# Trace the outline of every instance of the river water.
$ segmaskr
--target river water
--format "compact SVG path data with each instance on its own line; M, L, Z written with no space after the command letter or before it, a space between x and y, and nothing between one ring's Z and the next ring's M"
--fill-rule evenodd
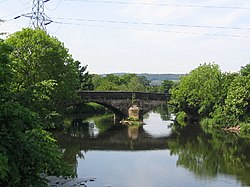
M221 132L205 132L201 130L198 124L192 124L185 127L174 126L170 116L163 115L156 112L151 112L144 116L144 125L140 127L130 127L114 124L112 116L97 116L86 119L75 119L71 126L61 131L57 131L53 133L59 144L64 154L64 159L74 167L76 173L79 178L91 178L95 180L87 184L87 186L108 187L163 187L167 186L190 187L211 186L216 187L227 187L250 186L250 141L239 138L238 134Z

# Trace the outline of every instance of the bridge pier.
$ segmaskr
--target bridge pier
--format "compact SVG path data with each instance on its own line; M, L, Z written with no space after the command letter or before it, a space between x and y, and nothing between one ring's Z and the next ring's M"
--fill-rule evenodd
M141 108L136 105L132 105L128 110L128 117L136 120L141 119L143 118L141 117L143 117Z

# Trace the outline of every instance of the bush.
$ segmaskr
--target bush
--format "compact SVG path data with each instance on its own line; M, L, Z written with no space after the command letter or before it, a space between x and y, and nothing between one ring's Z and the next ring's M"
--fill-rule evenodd
M186 124L186 122L187 116L185 112L180 112L176 114L176 120L181 126L185 126Z
M240 132L243 134L245 134L249 136L250 132L250 123L241 123L240 126Z
M39 122L39 116L35 113L15 102L16 103L6 103L0 105L0 140L1 138L0 147L0 186L21 186L40 185L46 181L39 175L43 173L47 175L70 175L72 174L70 170L62 160L62 155L57 146L55 141L48 132L41 129L41 125Z

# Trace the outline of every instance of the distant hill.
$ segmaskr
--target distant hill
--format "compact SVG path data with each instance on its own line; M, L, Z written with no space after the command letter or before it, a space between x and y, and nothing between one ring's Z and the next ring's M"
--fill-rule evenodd
M161 84L163 80L168 80L177 81L181 79L179 78L185 75L185 74L158 74L142 73L136 73L136 75L141 76L145 76L151 83L151 85L159 85ZM119 76L121 76L125 74L127 73L112 73ZM101 75L105 76L108 74L103 74Z
M142 73L136 73L136 75L141 76L145 76L149 81L153 81L158 80L158 81L169 80L180 80L180 77L186 75L184 74L169 74L171 73L167 74L158 74ZM121 76L125 74L127 73L112 73L119 76ZM107 75L105 74L101 74L105 76Z
M152 81L157 80L161 81L166 80L174 80L172 81L180 80L180 77L186 75L184 74L154 74L145 73L141 74L136 74L140 76L145 76L148 80Z

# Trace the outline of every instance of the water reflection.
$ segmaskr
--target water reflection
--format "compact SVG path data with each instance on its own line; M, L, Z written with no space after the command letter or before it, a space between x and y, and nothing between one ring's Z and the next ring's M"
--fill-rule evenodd
M169 133L161 132L163 134L158 138L153 138L150 132L145 130L147 126L153 125L149 123L148 125L135 127L136 126L130 126L130 127L118 124L114 124L111 116L101 117L96 117L84 120L80 123L78 120L77 124L74 120L73 125L63 131L57 131L53 133L61 147L61 148L65 148L66 145L71 146L74 144L79 145L80 149L88 151L89 150L130 150L130 140L133 140L134 150L143 150L162 149L166 149L166 138Z
M145 125L143 127L144 130L146 134L147 134L153 138L157 138L170 136L172 131L170 127L172 123L172 121L165 121L160 118L158 113L150 113L150 117L149 117L145 119L144 120Z
M198 124L191 124L185 127L176 126L172 126L172 121L166 121L162 120L163 114L152 112L144 119L146 125L138 127L130 127L114 124L112 116L99 117L95 117L83 120L78 119L73 121L72 126L62 131L53 132L62 150L64 150L64 157L66 161L74 166L79 177L95 177L104 183L96 185L97 186L183 186L250 186L250 141L239 138L236 134L228 134L220 132L205 132L200 128Z
M94 138L96 138L99 134L99 130L96 125L94 121L93 120L89 122L88 123L88 127L89 137Z
M167 145L171 151L170 154L179 156L176 165L186 168L194 173L198 178L203 179L212 179L222 175L230 176L234 178L238 181L242 181L242 185L250 185L250 141L245 139L240 138L237 134L218 131L208 132L205 133L199 126L198 124L192 124L185 127L177 129L175 134L175 138L167 140Z
M128 129L128 137L133 140L139 139L138 138L139 127L137 126L129 126Z

